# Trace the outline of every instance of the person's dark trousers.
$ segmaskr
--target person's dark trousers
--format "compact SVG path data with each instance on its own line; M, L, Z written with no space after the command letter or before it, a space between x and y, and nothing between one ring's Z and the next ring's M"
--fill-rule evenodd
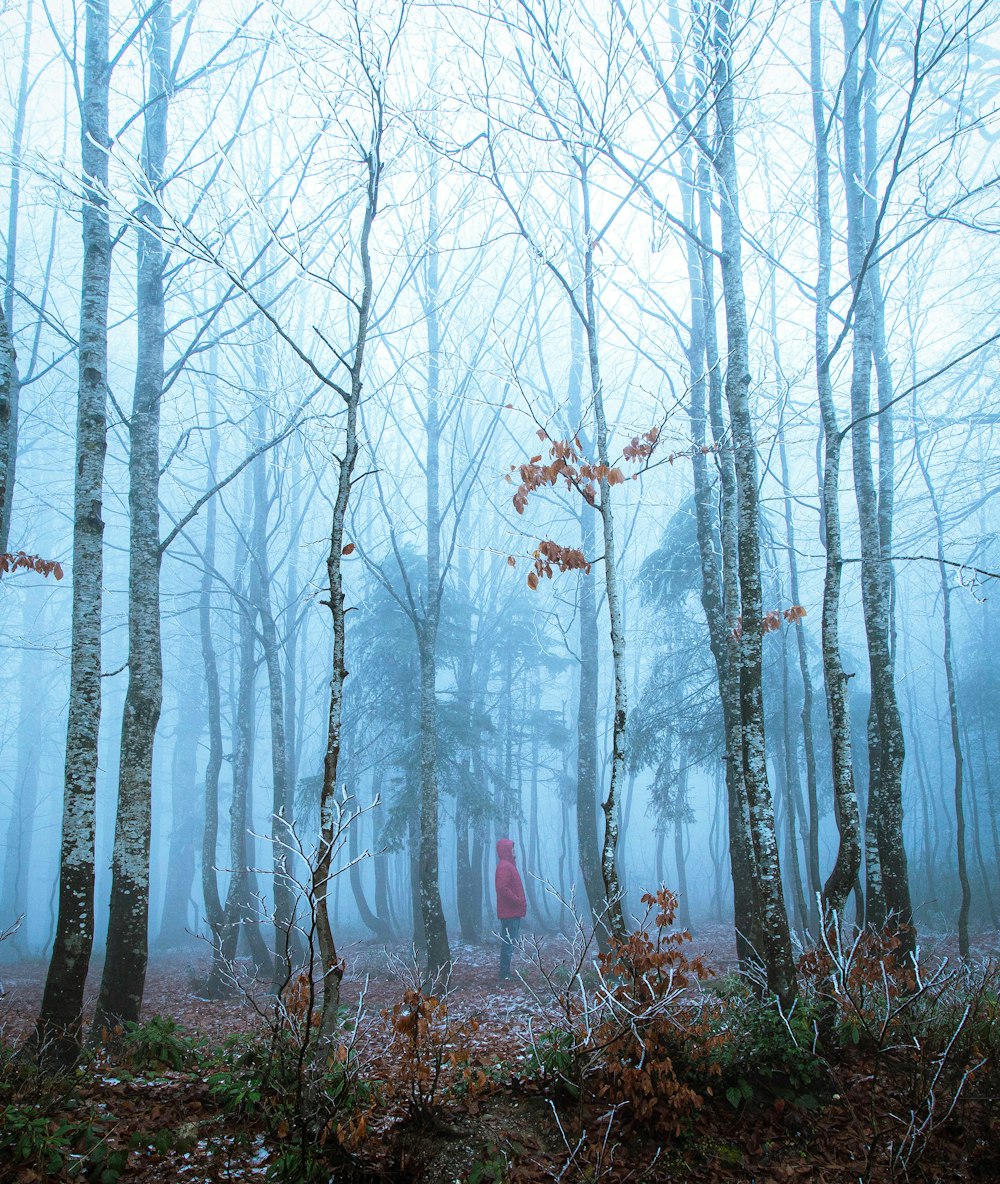
M499 925L501 945L500 958L500 969L499 976L501 980L510 978L510 972L513 944L518 938L521 925L521 918L504 918L499 920Z

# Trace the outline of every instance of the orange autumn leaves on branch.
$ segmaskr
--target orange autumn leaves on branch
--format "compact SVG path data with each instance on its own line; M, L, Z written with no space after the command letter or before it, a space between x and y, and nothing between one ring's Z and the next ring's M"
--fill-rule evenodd
M521 482L513 497L513 504L519 514L523 514L530 494L541 487L557 485L561 479L568 489L576 489L590 505L595 505L598 482L606 479L609 485L623 484L626 478L620 469L583 460L580 438L552 440L542 428L537 433L541 440L549 442L549 464L542 463L542 454L538 454L519 466L511 465L505 480L512 482L511 474L517 471Z
M44 577L54 576L57 581L63 578L63 568L58 561L48 560L36 555L30 555L22 550L15 552L6 552L0 553L0 573L15 572L19 570L32 571Z
M565 482L566 488L577 491L589 505L596 506L599 484L605 480L609 486L622 485L626 479L621 469L610 465L590 462L584 458L579 438L553 440L544 429L538 429L537 436L544 442L548 442L549 463L543 463L543 454L537 454L521 465L512 465L505 479L512 484L514 472L518 474L520 482L513 496L513 504L518 514L523 514L530 494L539 489ZM552 540L542 540L532 554L532 568L527 577L528 588L536 590L542 577L552 578L554 570L590 573L591 563L579 549L562 545ZM622 450L627 461L645 461L652 455L659 438L659 428L653 427L641 437L637 436ZM506 560L511 567L516 566L516 558L511 554Z
M783 610L771 609L764 612L760 623L761 633L765 635L779 630L783 621L792 625L807 615L807 611L802 605L793 605ZM731 634L738 639L742 637L743 628L742 617L738 617Z

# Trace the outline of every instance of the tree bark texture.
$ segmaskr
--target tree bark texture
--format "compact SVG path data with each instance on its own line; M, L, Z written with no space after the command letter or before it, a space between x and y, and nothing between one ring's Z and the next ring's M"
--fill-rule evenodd
M716 47L715 102L717 134L715 164L721 199L721 263L727 332L726 398L732 427L738 507L738 562L742 626L740 640L740 696L743 738L742 758L754 855L764 965L769 989L786 1008L795 1000L797 986L782 886L771 796L767 778L762 687L762 602L756 449L749 403L750 382L748 332L741 262L741 229L738 203L739 183L736 159L730 32L734 0L722 0L716 10Z
M319 808L320 836L312 877L313 909L324 983L320 1036L327 1042L335 1032L344 967L338 955L330 918L329 895L333 853L338 834L337 782L342 743L344 685L347 677L345 603L343 572L346 515L358 453L358 415L363 385L364 363L374 292L370 247L373 223L377 213L381 167L379 155L380 124L366 158L366 201L358 246L362 270L362 290L357 306L357 318L349 387L343 396L345 419L342 455L336 457L337 478L327 562L330 607L333 629L333 648L326 744Z
M864 98L859 61L859 0L847 0L843 14L845 53L844 98L844 164L848 229L848 258L854 301L854 322L851 391L852 463L860 533L862 600L868 646L871 687L869 820L874 829L881 869L881 885L868 884L869 920L878 923L888 920L900 933L904 954L916 948L905 850L903 838L902 775L905 747L895 687L891 643L889 570L882 548L878 499L873 472L871 449L870 387L875 333L875 311L866 271L870 244L868 240L863 169L861 115ZM881 895L886 915L871 914Z
M736 484L725 425L717 339L712 255L688 239L687 258L692 304L689 370L691 388L690 415L694 448L692 459L696 525L701 571L701 596L719 688L725 746L724 755L730 865L734 897L734 914L737 954L744 969L754 957L756 917L752 852L742 768L742 726L739 707L738 647L733 632L740 610L735 554L737 549ZM707 168L699 164L698 188L704 209L695 209L694 184L686 185L687 215L693 230L698 225L704 242L710 243L709 175ZM705 446L709 413L720 473L720 495L717 509Z
M596 923L602 912L604 892L598 844L597 817L598 774L597 727L599 673L599 638L595 584L591 578L581 577L578 585L577 606L579 647L576 720L577 752L575 817L579 868L592 919ZM583 326L574 309L570 318L570 361L568 387L569 434L573 436L579 429L582 417L583 345ZM596 536L592 508L582 503L579 509L581 551L586 556L594 555Z
M72 1059L79 1047L84 989L94 937L94 844L98 740L101 706L101 635L103 548L103 475L106 450L107 330L111 256L111 239L106 195L108 178L109 0L91 0L86 9L81 143L84 196L82 213L83 259L79 345L79 375L74 486L72 630L58 912L55 939L37 1025L37 1043L60 1060Z
M162 664L160 623L159 450L160 405L164 378L165 313L164 280L165 253L160 233L163 220L158 199L166 164L171 20L171 0L160 0L151 11L148 29L149 84L144 116L143 173L148 192L138 207L137 314L138 337L133 405L129 428L129 677L123 715L107 950L94 1023L96 1033L139 1020L147 968L153 757L154 741L162 705Z
M425 481L426 505L425 608L417 627L420 680L420 901L426 952L426 977L428 984L450 969L451 957L439 885L439 842L440 838L437 733L437 650L443 587L441 571L440 468L440 367L441 347L439 313L438 229L435 180L431 182L427 257L424 261L423 308L428 337Z
M604 886L605 925L613 937L625 938L626 930L622 902L623 892L619 876L617 856L619 825L619 792L624 779L625 733L627 718L627 682L625 666L625 642L618 588L617 555L614 514L609 484L605 476L599 481L598 508L602 531L605 590L608 606L614 691L611 762L608 790L602 805L604 816L604 834L601 849L601 869ZM583 311L598 461L605 468L610 467L609 440L604 404L595 285L594 247L589 183L585 162L581 159L579 165L582 223L584 239L583 266L584 298Z
M815 332L816 380L823 429L824 453L822 480L822 532L826 556L821 629L824 684L830 734L834 806L839 838L834 865L823 887L822 906L840 919L861 866L860 818L854 779L851 725L845 674L839 644L840 600L843 564L839 493L839 481L842 440L835 407L830 372L829 314L833 240L830 209L830 172L826 107L823 88L821 19L823 0L811 0L810 23L812 106L815 147L818 262Z

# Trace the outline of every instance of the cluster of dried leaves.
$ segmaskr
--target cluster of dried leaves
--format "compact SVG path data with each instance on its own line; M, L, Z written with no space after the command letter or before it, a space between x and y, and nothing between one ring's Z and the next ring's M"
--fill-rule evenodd
M57 561L47 559L20 550L15 552L0 552L0 573L23 571L31 571L44 577L53 576L57 580L62 580L64 573L61 564Z

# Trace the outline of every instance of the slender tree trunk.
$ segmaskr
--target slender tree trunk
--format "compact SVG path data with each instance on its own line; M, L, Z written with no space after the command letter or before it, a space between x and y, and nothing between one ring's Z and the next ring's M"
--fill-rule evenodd
M349 877L353 897L361 919L366 927L378 940L389 942L391 935L388 926L382 917L373 912L368 902L361 876L359 832L362 819L360 817L349 829L348 844L349 866ZM376 770L372 786L372 797L378 796L381 779L381 770Z
M440 371L441 349L439 314L438 221L436 201L436 178L431 179L428 246L424 261L423 311L427 330L427 391L425 481L426 503L425 610L417 625L420 683L420 764L421 788L420 835L420 901L426 952L426 981L432 984L440 973L447 973L452 962L439 885L439 839L440 835L437 718L437 649L443 587L441 565L440 472Z
M199 796L196 789L198 753L203 723L202 677L193 663L188 668L184 687L179 697L171 767L171 830L169 838L165 890L157 944L170 949L183 944L187 937L187 908L192 892L196 868L195 851L198 831L196 805Z
M342 560L345 543L346 515L359 448L357 427L374 290L370 245L372 229L377 212L381 174L381 126L379 122L367 157L366 200L358 244L362 273L362 292L356 305L357 319L349 387L342 395L345 413L343 454L337 457L337 489L334 501L327 566L333 634L333 649L326 745L320 801L320 839L313 872L312 885L316 927L322 967L324 987L321 1017L321 1035L325 1043L332 1037L336 1026L344 967L339 958L330 921L328 895L334 847L338 838L337 779L341 752L344 685L348 672L345 663L345 601Z
M253 503L252 549L252 596L259 620L261 647L267 672L272 776L272 796L269 831L271 835L274 913L273 989L278 995L291 980L295 924L295 903L290 875L294 841L294 800L289 780L284 696L285 682L282 675L280 645L271 594L272 574L268 549L268 519L267 458L261 455L252 465ZM258 390L266 389L268 379L262 344L258 343L255 350ZM266 410L262 401L257 408L257 434L259 443L267 436Z
M164 250L160 235L162 217L157 197L163 182L166 157L171 18L170 0L159 0L149 15L149 96L144 110L143 171L151 196L139 206L137 282L138 347L132 416L129 425L129 677L123 716L107 951L94 1023L95 1033L139 1020L148 958L149 885L152 814L153 747L162 705L162 663L160 630L159 443L160 403L163 388L165 331Z
M685 855L685 830L689 808L688 803L688 773L686 749L682 746L679 753L679 764L674 816L674 847L675 865L677 870L678 920L682 929L689 930L691 925L690 903L688 890Z
M217 871L219 819L219 787L223 756L220 679L214 641L212 614L212 593L215 570L217 505L215 499L209 499L206 510L206 526L199 600L199 621L202 658L204 672L208 735L208 754L205 772L204 805L201 859L201 886L206 918L211 934L213 951L221 949L224 918ZM214 382L210 380L208 399L209 447L207 482L210 488L214 484L218 458L219 438L215 422ZM214 375L214 357L210 369Z
M18 441L18 410L20 385L11 325L5 309L0 309L0 555L9 550L10 526L12 512Z
M86 9L81 147L84 193L82 225L84 251L79 342L79 372L74 499L72 635L59 890L59 910L54 944L35 1037L42 1052L63 1060L72 1059L79 1048L84 990L94 937L94 843L98 738L101 704L101 631L103 551L103 477L106 448L107 324L111 257L111 239L106 195L108 178L109 0L90 0Z
M734 916L737 951L741 966L748 967L754 957L756 923L753 866L742 767L742 728L739 709L738 658L733 629L739 613L738 581L735 563L736 543L735 477L723 419L722 390L716 332L712 258L708 250L701 251L689 238L687 259L692 301L689 367L691 390L690 415L694 448L692 456L696 526L701 568L701 600L706 619L720 693L725 743L724 753L730 864L734 896ZM685 185L686 215L693 228L697 224L706 247L712 242L708 166L701 166L697 186L704 207L695 211L695 184ZM707 422L706 395L710 406L713 441L718 457L721 491L718 513L705 451Z
M916 406L914 406L914 443L916 456L931 503L934 516L939 579L942 601L943 639L943 657L948 697L949 719L953 758L953 787L956 833L956 855L961 897L957 921L957 929L960 955L963 960L969 959L969 917L972 899L970 878L967 865L964 774L965 764L959 723L957 682L955 669L953 631L951 616L951 600L952 584L945 559L945 539L941 505L930 474L928 461L924 454L920 430L916 425Z
M3 299L0 311L0 554L7 553L9 546L18 444L20 382L14 344L14 290L19 222L21 155L27 105L30 55L34 0L27 0L24 15L25 24L21 58L21 65L10 158L11 176L9 195L8 225Z
M771 797L767 779L762 688L762 600L759 547L760 543L756 450L749 404L749 345L741 260L742 234L738 204L739 182L736 159L732 67L731 25L733 0L722 0L716 10L717 57L715 80L715 107L717 122L715 165L721 197L721 261L727 332L726 396L732 426L738 505L738 562L742 627L740 641L740 696L743 737L743 766L756 871L764 963L769 987L783 1007L790 1007L798 991L784 903Z
M789 671L787 647L787 633L783 632L781 639L781 669L783 702L781 707L782 729L783 784L785 791L786 822L787 879L791 887L797 927L800 935L805 935L810 923L810 916L803 891L796 828L796 820L803 808L796 747L791 725Z
M610 631L614 693L610 779L607 794L602 804L604 815L604 835L601 850L601 869L604 888L605 925L611 936L625 938L626 928L622 906L623 891L618 873L619 794L624 777L625 737L627 718L627 683L625 665L625 642L618 588L617 555L614 512L607 477L600 479L597 507L602 527L603 564ZM606 469L610 467L609 438L604 404L595 285L594 239L590 205L590 189L586 161L581 155L578 159L584 250L583 254L584 322L598 461Z
M878 500L873 473L871 451L870 389L876 315L865 269L869 249L861 152L861 117L864 84L859 78L859 0L846 0L843 17L845 50L844 109L844 165L848 221L848 257L854 300L853 366L851 383L852 461L860 531L862 597L869 657L872 698L869 729L870 768L869 818L874 825L882 884L868 884L869 920L878 924L888 919L899 933L904 956L912 954L916 945L902 828L902 771L905 749L894 681L891 641L890 602L891 592L887 559L882 550ZM879 886L885 902L886 916L871 913L880 901ZM862 78L869 77L867 62Z
M578 690L576 724L577 752L575 816L578 859L580 872L592 919L596 924L602 913L605 894L598 841L597 813L598 787L597 724L599 685L599 635L596 588L592 579L580 578L576 608L578 620ZM570 314L570 352L567 390L568 434L585 440L583 423L584 323L574 308ZM596 534L593 509L584 502L579 508L581 552L587 557L596 554ZM583 275L574 256L574 286L583 288ZM579 216L574 188L569 196L574 224ZM606 944L606 935L602 927L597 935L603 949Z
M843 668L839 642L840 598L843 565L840 521L839 480L842 440L834 404L830 372L829 315L832 254L827 117L823 86L821 20L823 0L811 0L810 31L812 98L816 172L816 205L819 247L815 330L817 387L823 428L824 450L822 481L822 534L826 554L822 616L822 649L825 695L831 742L834 811L840 837L834 865L823 888L823 907L842 919L847 900L858 875L861 858L860 820L854 777L850 712L847 697L847 678Z
M248 921L251 903L249 881L250 861L248 832L251 826L250 805L256 674L256 637L249 600L244 586L238 605L239 622L238 677L233 725L232 792L230 810L229 880L220 928L221 940L214 949L208 992L212 998L224 997L232 991L232 969L237 955L241 930Z
M969 797L972 810L972 830L977 864L979 869L983 892L983 898L986 902L990 923L996 928L1000 921L992 891L991 884L995 878L990 876L986 864L982 847L982 834L980 822L979 805L974 763L970 759L968 768L969 778ZM962 732L965 753L971 753L971 744L967 725L963 721Z
M21 652L19 678L17 745L17 760L14 772L15 780L11 815L7 830L1 900L4 904L0 925L5 927L22 915L27 919L30 901L29 888L36 813L38 803L39 771L44 732L45 700L40 698L36 658L26 649ZM22 601L22 626L25 637L38 628L39 616L29 612L30 601L26 596ZM27 931L24 927L11 936L11 945L16 952L23 953L27 946Z
M818 903L822 895L819 854L819 811L816 762L812 728L813 688L806 647L805 629L801 618L797 618L792 628L795 632L799 670L803 691L801 715L808 807L808 816L802 818L802 834L806 855L809 893L808 920L814 933L818 933ZM785 523L789 565L791 601L793 605L801 605L797 553L785 437L782 425L779 431L778 447L785 501Z

